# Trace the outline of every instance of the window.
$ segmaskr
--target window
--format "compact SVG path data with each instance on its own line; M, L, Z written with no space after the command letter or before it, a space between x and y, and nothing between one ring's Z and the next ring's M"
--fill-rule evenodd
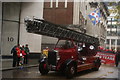
M67 49L75 47L74 46L72 42L68 40L59 40L58 44L57 42L56 48L60 48Z
M119 29L117 33L118 35L119 37L120 35L120 31Z
M107 31L107 36L117 36L117 31Z
M120 45L120 39L117 40L117 45Z
M111 35L110 31L107 31L107 36L110 36Z
M87 4L86 6L86 11L87 9Z
M110 42L109 38L108 40L107 38L107 44L111 43Z
M85 20L85 25L87 25L87 20Z
M111 39L111 45L115 45L115 39Z
M97 8L98 4L98 2L89 2L90 7L93 8Z

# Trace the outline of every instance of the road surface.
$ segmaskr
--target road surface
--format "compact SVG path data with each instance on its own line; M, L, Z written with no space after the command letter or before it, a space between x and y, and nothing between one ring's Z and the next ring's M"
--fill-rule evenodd
M4 71L2 73L2 77L5 78L38 78L39 80L42 79L53 79L57 80L55 79L59 80L64 79L66 80L66 77L63 75L57 72L51 71L46 75L41 75L39 71L38 72L38 67L32 67L30 68L25 68L12 70ZM77 73L77 75L73 78L75 79L79 79L83 78L81 79L88 78L90 79L90 78L95 78L95 80L98 79L96 80L101 80L107 78L111 78L107 80L114 80L114 78L118 78L118 68L111 66L102 65L99 70L100 71L96 71L88 70ZM91 79L92 80L94 79Z

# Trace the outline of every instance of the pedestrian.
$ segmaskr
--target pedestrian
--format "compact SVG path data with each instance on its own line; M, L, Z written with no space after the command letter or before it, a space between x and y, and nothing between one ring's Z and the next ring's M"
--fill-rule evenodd
M20 58L19 65L23 65L24 59L24 57L22 53L20 53Z
M120 51L117 51L116 54L115 61L116 67L117 67L120 61Z
M16 67L17 59L17 53L16 49L17 45L16 45L12 48L11 53L12 55L13 53L13 62L12 66L15 67Z
M24 60L25 64L28 64L28 55L30 51L28 45L29 44L26 44L24 50L25 48L25 52L26 54Z
M20 46L19 44L16 48L17 56L17 66L19 66L20 59L21 55L21 51Z
M23 44L21 50L23 57L22 55L23 60L23 63L25 63L25 56L26 58L25 48Z
M47 57L48 57L48 53L49 49L47 46L44 50L43 48L43 54Z

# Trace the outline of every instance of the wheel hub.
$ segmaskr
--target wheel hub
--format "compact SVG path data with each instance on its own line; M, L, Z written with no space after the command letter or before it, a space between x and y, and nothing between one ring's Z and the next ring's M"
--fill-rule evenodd
M73 73L74 75L75 71L74 66L73 68L72 66L70 70L72 75Z

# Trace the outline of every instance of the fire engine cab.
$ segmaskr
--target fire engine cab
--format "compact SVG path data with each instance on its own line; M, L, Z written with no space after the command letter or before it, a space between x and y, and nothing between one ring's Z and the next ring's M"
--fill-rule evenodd
M43 56L39 61L39 70L42 75L48 74L49 71L59 71L63 73L64 73L67 78L71 78L78 72L89 69L95 70L99 70L100 64L101 66L100 58L95 56L96 55L99 44L99 40L97 38L87 35L83 33L78 32L67 28L60 25L57 25L44 20L33 18L35 19L26 19L25 21L27 28L26 27L27 32L36 34L41 35L46 35L51 37L55 37L59 39L58 40L54 48L54 49L48 51L48 56L43 55Z

